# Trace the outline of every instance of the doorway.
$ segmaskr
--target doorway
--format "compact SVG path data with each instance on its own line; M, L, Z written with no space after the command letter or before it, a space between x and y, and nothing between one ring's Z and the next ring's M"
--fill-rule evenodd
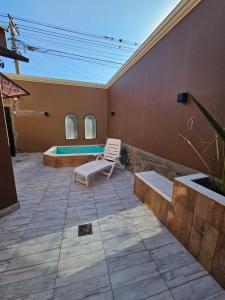
M10 107L4 107L6 123L8 135L9 142L10 148L11 156L16 156L16 150L14 137L13 130L12 120L11 115L11 111Z

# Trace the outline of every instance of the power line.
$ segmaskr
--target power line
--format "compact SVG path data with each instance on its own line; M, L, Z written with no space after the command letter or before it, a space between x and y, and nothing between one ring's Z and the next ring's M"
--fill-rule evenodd
M99 64L107 66L116 67L118 68L119 67L123 64L119 62L106 60L92 57L81 55L79 55L72 53L50 49L45 48L41 47L32 46L20 41L23 46L27 49L34 52L38 52L43 54L59 56L61 57L73 59L78 60L95 63L95 64Z
M70 39L64 41L63 38L65 37L58 36L60 37L50 36L43 36L42 33L38 33L32 32L29 34L28 30L24 31L20 27L20 31L24 33L23 34L23 36L27 36L38 39L42 39L44 41L53 41L58 43L57 39L59 39L62 44L63 41L63 45L71 45L67 43L73 43L71 44L81 47L78 42L77 44L77 40ZM129 53L134 51L132 50L128 50L121 48L115 47L111 48L111 47L109 48L105 48L104 51L114 51L122 55L126 55L126 53L120 53L116 51L124 50L128 52ZM99 45L92 45L92 44L88 46L91 47L95 49L95 51L102 51L102 49L99 49ZM83 46L82 47L89 47L87 46L81 45Z
M94 61L95 60L97 61L110 63L118 65L122 65L122 62L119 62L107 60L96 58L91 57L87 56L79 55L75 54L62 51L60 51L52 49L48 49L42 48L41 50L49 52L58 53L64 54L67 55L71 55L76 57L89 59Z
M18 24L20 27L20 29L31 32L33 32L48 36L56 37L64 39L76 41L78 42L90 44L98 46L103 47L113 48L126 50L133 51L136 49L128 47L127 46L123 46L107 43L99 42L94 40L82 38L78 38L71 35L58 33L53 31L45 30L37 28L31 26L21 25L23 24Z
M23 41L19 41L28 49L26 50L37 51L43 53L56 53L68 55L73 56L78 58L87 59L95 61L95 60L101 62L114 64L118 65L122 65L122 62L120 62L109 60L102 59L88 56L80 55L68 52L52 49L41 47L32 46L24 43Z
M27 19L26 18L15 17L13 18L19 21L16 25L17 30L19 25L20 35L23 37L14 41L18 43L19 49L26 50L46 55L52 56L52 59L57 56L61 60L60 64L63 65L62 59L68 59L83 62L82 67L88 66L87 64L91 63L96 65L114 68L118 69L123 63L137 48L137 43L111 37L101 35L97 35L68 28ZM64 67L73 72L75 72L68 65L64 65ZM82 71L80 65L76 71L77 72ZM0 14L0 17L6 18L8 16ZM12 36L9 40L13 43ZM52 48L51 44L56 46ZM2 23L7 24L4 20ZM50 45L46 47L46 43ZM70 48L74 51L69 51ZM86 73L89 74L89 69ZM37 64L41 67L39 63Z
M84 50L86 52L95 53L95 54L103 56L107 58L115 59L115 55L116 57L120 56L122 60L123 59L127 59L127 56L123 56L125 55L120 53L115 53L103 51L101 50L88 48L80 46L69 44L62 43L54 41L49 39L41 38L36 38L31 34L23 34L24 37L28 36L30 41L31 40L45 42L55 45L60 47L61 45L64 49L66 48L75 50L80 49ZM20 42L20 40L16 40L19 42Z
M71 56L64 55L53 53L46 52L44 53L40 52L40 53L48 55L52 55L64 58L72 59L73 60L78 60L86 62L94 63L95 64L99 64L104 66L108 66L116 68L118 68L118 66L114 65L109 65L111 64L104 63L93 61L91 61L87 59L78 58Z
M44 41L54 41L54 43L63 43L63 45L68 45L68 42L73 44L76 47L91 47L96 51L116 51L117 54L122 55L129 55L129 53L133 53L133 51L125 49L112 47L107 47L96 45L97 44L84 43L84 46L82 43L69 39L65 39L65 40L61 37L47 36L37 33L22 32L24 31L22 29L21 32L24 37L25 36L32 37L32 39L47 39ZM90 49L92 48L87 48Z
M138 43L136 42L128 41L124 39L120 38L117 38L110 36L95 34L90 33L82 31L61 26L38 21L26 18L23 18L18 16L14 16L14 19L27 23L29 23L37 25L44 27L55 29L66 32L68 32L79 35L84 36L90 37L92 38L106 40L112 42L121 44L125 44L136 47L138 46ZM0 16L5 17L7 16L3 14L4 15L0 15Z
M125 44L136 46L138 46L138 43L129 41L119 38L117 38L109 36L93 34L85 32L78 30L71 29L64 27L47 23L36 21L30 19L18 17L15 17L16 20L20 20L21 21L38 25L45 27L48 27L53 29L57 29L63 31L72 33L76 34L90 37L95 38L112 41L112 42L116 42L122 44L122 43Z
M96 40L78 37L71 35L65 34L58 32L40 28L40 27L27 26L23 24L18 24L22 29L26 31L38 33L43 35L47 35L56 38L71 40L82 43L89 43L87 44L103 47L115 48L121 50L133 51L137 49L121 45L122 43L121 39L118 40L121 42L120 46L112 43L107 43L96 41ZM39 24L43 24L40 22L35 21L31 23ZM60 28L60 26L51 26L51 28ZM65 29L65 31L73 32L73 30L69 30ZM96 38L96 35L89 35L90 36ZM111 41L109 42L114 42L113 38L109 40ZM23 18L18 18L19 19L23 20L21 19ZM88 35L88 34L85 33L85 35ZM136 47L136 42L135 45Z
M24 25L20 25L21 28L22 26L22 31L25 30L37 33L43 35L47 35L48 38L54 38L54 43L57 44L55 41L55 38L63 40L66 39L70 42L87 43L92 47L108 47L112 50L125 50L132 50L131 48L127 47L124 49L120 46L116 45L112 45L108 43L102 43L94 41L95 40L80 38L75 38L72 36L59 33L53 31L45 30L30 26L31 27ZM86 52L91 51L90 48L86 48L79 46L76 45L76 48L80 47L80 49L83 48ZM115 57L110 57L111 59L115 59ZM60 43L65 47L65 42L64 44ZM94 59L89 57L88 57L88 59ZM67 46L71 48L71 45ZM34 22L37 23L41 23L39 22ZM53 43L53 41L50 42ZM71 53L68 54L71 55Z
M90 80L90 76L87 75L90 75L90 69L89 69L85 71L82 69L84 69L84 65L83 63L82 68L75 63L77 62L74 62L76 67L76 71L67 65L63 63L62 62L61 60L57 60L55 56L54 58L52 55L52 59L61 65L65 68L72 72L73 74L77 74L75 73L80 72L80 74L79 75L84 78L88 80ZM99 73L98 75L95 71L94 74L95 78L96 76L99 77ZM83 71L85 72L82 72Z

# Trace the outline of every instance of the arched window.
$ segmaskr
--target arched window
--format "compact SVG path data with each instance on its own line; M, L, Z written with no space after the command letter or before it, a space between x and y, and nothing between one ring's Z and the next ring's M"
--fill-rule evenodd
M85 139L95 139L96 137L96 117L94 115L90 114L86 115L85 118L84 123L85 127Z
M78 120L75 114L71 113L67 114L66 113L65 120L65 133L66 139L78 139Z

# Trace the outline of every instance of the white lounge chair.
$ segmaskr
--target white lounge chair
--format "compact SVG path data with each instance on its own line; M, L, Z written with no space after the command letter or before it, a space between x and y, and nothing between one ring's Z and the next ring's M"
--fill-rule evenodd
M117 164L121 166L120 162L121 140L117 139L113 139L109 138L107 141L104 151L104 154L102 155L97 156L96 160L82 165L74 169L74 177L75 181L79 182L86 185L88 187L90 183L90 176L100 172L101 173L107 176L108 180L110 178L114 169ZM83 181L80 177L84 177ZM109 169L108 173L106 170Z

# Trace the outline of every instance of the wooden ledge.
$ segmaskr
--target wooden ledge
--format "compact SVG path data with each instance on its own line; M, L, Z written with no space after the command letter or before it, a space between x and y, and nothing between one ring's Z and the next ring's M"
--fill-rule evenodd
M144 172L136 173L135 176L136 176L140 179L148 186L154 190L169 202L172 202L173 182L172 182L163 176L154 171L148 171Z

